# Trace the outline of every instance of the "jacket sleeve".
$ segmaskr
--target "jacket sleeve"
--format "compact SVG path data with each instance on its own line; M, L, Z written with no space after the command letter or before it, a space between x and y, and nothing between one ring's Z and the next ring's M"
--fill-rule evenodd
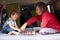
M35 16L31 18L26 22L28 27L30 25L35 22L36 22L36 21L41 19L41 17L42 16L38 15L36 16Z

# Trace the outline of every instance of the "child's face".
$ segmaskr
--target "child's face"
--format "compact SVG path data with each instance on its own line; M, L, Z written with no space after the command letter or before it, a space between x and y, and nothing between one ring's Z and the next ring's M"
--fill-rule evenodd
M16 21L18 17L18 15L16 14L12 15L11 16L12 20Z
M41 11L38 5L36 8L36 11L37 15L41 15Z

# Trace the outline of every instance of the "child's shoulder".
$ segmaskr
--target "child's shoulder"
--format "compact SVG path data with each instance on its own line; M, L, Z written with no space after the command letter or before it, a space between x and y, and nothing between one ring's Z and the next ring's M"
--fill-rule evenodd
M8 22L13 20L10 19L12 18L8 18L7 20Z

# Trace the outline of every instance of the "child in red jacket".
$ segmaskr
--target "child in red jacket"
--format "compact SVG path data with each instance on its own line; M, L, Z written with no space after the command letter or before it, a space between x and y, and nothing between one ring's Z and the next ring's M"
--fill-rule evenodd
M60 32L60 28L59 23L55 16L51 13L49 13L49 10L48 12L46 5L45 7L45 3L41 2L38 2L35 7L35 10L37 14L38 15L31 18L25 23L22 25L21 30L24 31L26 27L27 26L28 26L37 21L37 20L41 20L42 21L41 24L41 28L39 32L39 33L44 34L48 34Z

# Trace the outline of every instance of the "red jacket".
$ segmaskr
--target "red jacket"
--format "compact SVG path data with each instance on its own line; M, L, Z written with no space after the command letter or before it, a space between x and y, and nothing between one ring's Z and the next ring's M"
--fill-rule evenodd
M60 26L58 21L55 16L51 13L49 13L46 9L46 11L41 14L43 15L38 15L34 17L31 18L26 22L28 26L33 23L36 22L36 21L41 19L42 20L41 24L41 28L52 28L58 31L59 33L60 31Z

